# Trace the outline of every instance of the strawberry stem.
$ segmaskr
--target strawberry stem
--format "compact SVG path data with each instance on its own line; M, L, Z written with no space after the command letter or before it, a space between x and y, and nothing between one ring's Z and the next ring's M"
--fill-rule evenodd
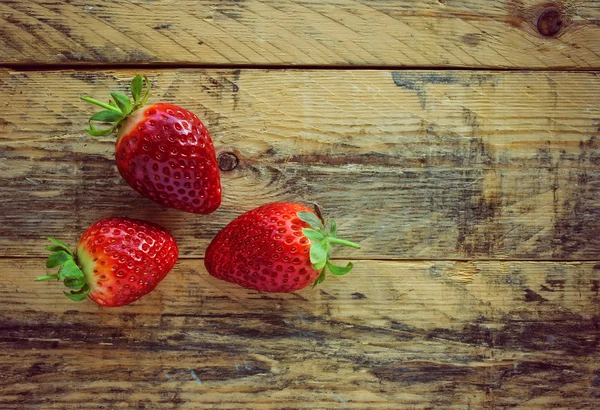
M122 114L122 111L117 107L99 101L82 95L81 100L94 104L106 109L113 111L117 113Z
M35 279L35 281L42 281L54 279L58 279L58 274L52 274L54 275L50 275L40 276Z
M143 96L139 102L134 106L134 110L145 105L146 104L149 97L151 88L151 84L147 77L143 75L143 79L142 88L144 82L146 85L146 90ZM140 76L139 73L136 77Z
M360 245L356 244L356 243L341 239L335 237L329 236L328 239L330 243L338 244L351 247L356 249L360 249Z

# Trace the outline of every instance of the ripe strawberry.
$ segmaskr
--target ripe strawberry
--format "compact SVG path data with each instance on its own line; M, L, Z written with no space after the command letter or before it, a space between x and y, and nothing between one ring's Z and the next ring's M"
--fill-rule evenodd
M37 277L37 281L54 279L63 280L65 285L73 291L64 294L74 301L81 301L87 296L100 305L109 307L126 305L135 301L153 290L172 268L178 257L178 247L173 237L159 226L144 221L126 218L107 218L98 221L88 228L81 237L75 253L65 244L52 238L47 238L54 244L45 248L52 252L46 263L47 268L60 267L58 274Z
M142 97L143 81L139 74L133 80L131 86L133 104L126 95L118 93L110 93L114 100L106 104L87 97L82 97L83 100L105 108L90 118L90 128L86 131L93 136L102 136L117 132L116 151L116 161L119 172L127 183L141 194L165 206L193 213L206 214L214 212L221 204L221 188L219 171L214 147L208 131L196 114L172 104L162 103L146 105L151 84L146 80L147 86L146 91ZM93 121L114 124L108 129L98 129L93 125Z
M273 203L259 207L240 216L220 231L207 248L205 256L205 265L209 274L217 278L238 284L244 287L267 292L291 292L304 288L313 282L313 287L325 280L326 267L335 275L347 274L354 266L351 262L345 267L333 265L329 260L333 243L359 248L357 244L337 238L337 228L334 220L327 227L318 208L316 214L303 205L292 203Z

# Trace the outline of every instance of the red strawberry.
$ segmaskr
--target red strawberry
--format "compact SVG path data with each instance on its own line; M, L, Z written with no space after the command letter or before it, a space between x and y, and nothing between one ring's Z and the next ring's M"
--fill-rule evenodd
M220 279L238 284L244 287L267 292L291 292L304 288L313 282L313 287L324 280L326 267L335 275L344 275L352 269L354 264L350 263L345 267L336 266L329 262L333 243L359 248L357 244L336 238L337 230L334 220L327 227L318 209L316 214L303 205L292 203L273 203L259 207L240 216L220 231L207 248L205 256L205 265L210 275Z
M142 98L143 81L139 74L132 82L131 89L133 104L125 94L110 93L114 100L106 104L87 97L81 98L106 109L91 116L88 134L95 136L102 136L117 132L116 153L116 161L119 172L127 183L141 194L165 206L193 213L206 214L214 212L221 204L221 188L219 171L214 147L207 129L197 116L189 111L172 104L160 103L145 105L149 95L150 84L146 79L147 89ZM108 129L98 129L94 127L92 121L114 124Z
M46 263L47 268L60 267L58 274L38 277L38 281L54 279L64 280L64 284L73 291L64 294L74 301L81 301L87 296L99 305L112 307L130 304L153 290L173 267L178 257L178 247L173 237L159 226L143 221L126 218L106 218L95 223L86 230L80 239L75 254L66 244L51 238L47 238L54 244L45 248L52 252Z

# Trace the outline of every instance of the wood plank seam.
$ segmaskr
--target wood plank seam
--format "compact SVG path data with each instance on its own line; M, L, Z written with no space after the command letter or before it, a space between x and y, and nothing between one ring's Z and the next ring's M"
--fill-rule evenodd
M135 63L108 63L104 64L82 63L50 63L46 64L30 63L8 63L4 62L0 64L0 69L8 69L18 71L48 71L69 70L92 71L101 70L105 71L138 69L138 70L189 69L269 70L304 71L308 70L329 71L343 71L347 70L366 71L377 70L410 71L461 71L518 72L600 72L600 66L578 67L533 67L529 68L517 67L499 67L482 65L481 67L449 66L435 66L417 65L413 66L395 65L355 65L333 64L328 65L308 64L283 65L279 64L233 64L211 63L174 63L162 62L147 63L142 65Z

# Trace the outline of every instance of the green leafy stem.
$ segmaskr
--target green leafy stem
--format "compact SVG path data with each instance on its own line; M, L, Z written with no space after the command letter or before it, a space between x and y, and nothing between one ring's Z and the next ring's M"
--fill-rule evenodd
M82 100L103 108L106 110L98 112L91 117L89 121L89 129L85 129L87 133L93 136L105 136L116 132L122 123L131 113L145 105L149 97L151 85L146 77L138 74L133 79L130 86L130 90L133 98L133 102L125 94L113 92L109 93L113 99L106 103L84 96L81 97ZM111 124L111 128L102 129L96 128L92 122L97 122ZM142 96L144 87L144 81L146 84L146 89Z
M74 253L67 245L53 238L48 238L52 245L47 246L46 250L50 251L51 255L47 258L46 267L51 268L60 267L58 273L54 274L37 277L35 281L43 281L55 279L61 281L72 291L63 293L69 298L74 301L80 301L86 298L90 291L90 287L86 281L83 272L76 262Z
M313 283L313 288L324 281L326 277L327 268L331 274L338 276L344 275L351 271L354 265L351 261L345 266L338 266L330 262L330 258L332 253L332 245L336 244L359 249L360 245L337 237L337 224L333 219L328 225L323 218L320 209L315 205L316 214L311 212L298 212L297 215L301 220L307 223L311 227L302 229L303 235L311 241L310 254L310 259L314 269L321 273Z

